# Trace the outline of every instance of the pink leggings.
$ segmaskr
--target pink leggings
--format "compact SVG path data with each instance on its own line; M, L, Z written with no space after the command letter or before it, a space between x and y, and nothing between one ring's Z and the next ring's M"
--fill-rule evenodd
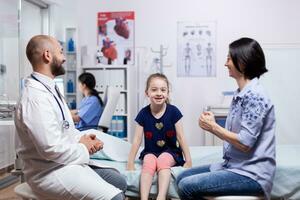
M153 176L156 170L159 171L163 169L169 169L177 163L175 161L171 154L164 152L158 157L157 157L153 154L148 154L144 156L143 162L142 173L146 172L147 173L151 174Z

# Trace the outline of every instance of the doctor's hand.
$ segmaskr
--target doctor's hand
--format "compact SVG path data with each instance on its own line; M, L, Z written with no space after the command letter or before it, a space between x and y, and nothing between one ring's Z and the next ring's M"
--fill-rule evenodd
M93 140L90 135L84 135L80 137L79 143L80 143L84 144L89 152L89 154L93 154L98 151L102 149L103 147L103 142L95 138Z
M97 146L95 146L98 152L100 150L104 148L103 147L104 144L101 140L97 139L95 134L89 134L88 136L93 140L97 141L95 145Z
M94 134L90 134L88 135L92 140L96 139L96 135Z
M200 117L199 122L199 126L203 129L212 133L214 132L215 126L218 124L215 122L215 118L213 113L211 112L203 112Z

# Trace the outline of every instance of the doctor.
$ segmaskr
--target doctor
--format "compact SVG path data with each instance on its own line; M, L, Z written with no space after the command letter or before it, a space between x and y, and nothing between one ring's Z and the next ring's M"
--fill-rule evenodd
M111 199L115 200L124 199L122 191L126 191L126 181L120 174L113 169L107 169L89 166L90 161L89 156L103 148L103 143L93 135L86 135L80 136L74 126L70 112L63 98L60 94L55 85L54 78L65 73L65 71L62 65L65 59L61 45L53 37L42 35L38 35L33 37L29 42L26 49L27 56L32 65L34 72L25 81L25 85L22 96L16 108L15 122L19 143L17 146L17 152L24 162L24 171L25 179L39 199Z

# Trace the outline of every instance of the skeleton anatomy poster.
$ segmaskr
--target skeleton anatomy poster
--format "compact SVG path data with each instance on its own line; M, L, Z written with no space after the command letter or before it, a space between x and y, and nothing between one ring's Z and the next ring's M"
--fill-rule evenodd
M98 33L98 43L100 50L103 55L104 61L100 61L99 59L99 63L114 64L120 65L127 64L133 64L134 62L133 57L134 59L134 16L134 12L99 12L97 21Z
M182 77L216 77L216 23L214 22L197 23L193 22L178 22L178 29L177 60L177 76Z

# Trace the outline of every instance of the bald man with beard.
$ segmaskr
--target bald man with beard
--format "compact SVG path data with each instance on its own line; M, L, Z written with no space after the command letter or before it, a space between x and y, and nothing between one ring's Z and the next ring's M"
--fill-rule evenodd
M124 192L127 186L124 178L114 169L90 165L90 155L102 149L103 147L103 142L97 139L95 135L82 135L75 128L70 112L64 99L55 85L54 78L65 73L65 70L62 65L65 61L65 57L63 53L63 49L59 43L55 38L44 35L38 35L31 38L26 49L26 54L33 68L33 72L25 81L25 86L21 97L16 109L15 118L15 122L17 133L17 141L16 149L17 153L24 162L24 171L25 179L36 196L40 199L106 199L120 200L124 198Z

